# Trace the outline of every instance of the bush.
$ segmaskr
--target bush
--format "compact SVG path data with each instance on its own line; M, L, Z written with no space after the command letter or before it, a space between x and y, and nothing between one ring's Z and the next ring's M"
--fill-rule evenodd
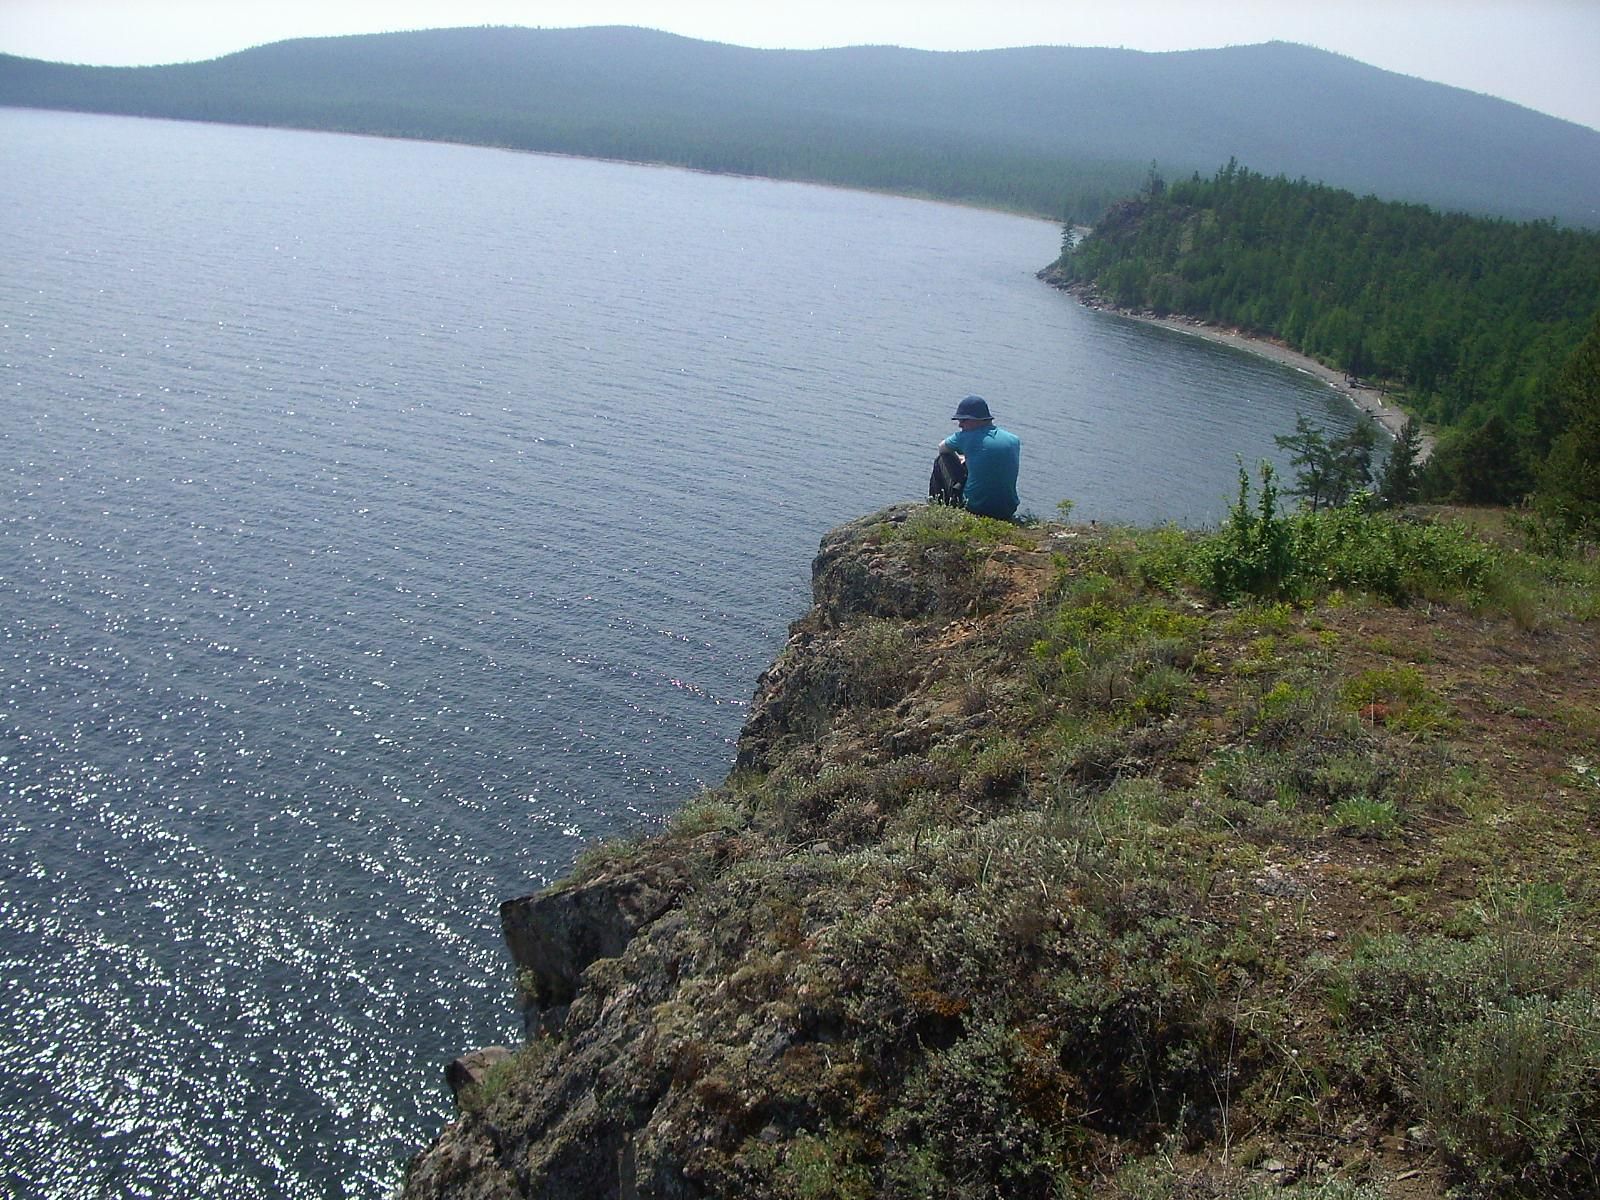
M891 535L894 540L908 541L920 547L946 546L955 547L980 555L1003 545L1015 543L1017 527L1010 522L979 516L951 506L931 504L913 512Z
M1022 746L1010 738L1003 738L979 750L968 769L961 774L960 795L967 802L995 800L1015 793L1025 786L1026 757Z
M1062 1162L1064 1135L1082 1110L1072 1096L1073 1080L1062 1068L1056 1039L1047 1029L1018 1030L992 1018L980 1022L947 1049L930 1054L904 1087L901 1102L884 1123L890 1148L886 1156L885 1176L899 1184L896 1193L939 1198L969 1194L975 1197L996 1194L987 1186L963 1193L962 1179L992 1180L1003 1195L1050 1197L1055 1176Z
M1593 989L1579 982L1594 979L1593 963L1551 933L1502 926L1470 940L1385 938L1365 945L1330 977L1329 1004L1365 1057L1354 1066L1366 1086L1408 1094L1460 1174L1475 1184L1504 1195L1509 1188L1532 1195L1592 1195L1600 1165L1600 1028Z
M1339 508L1285 516L1277 512L1277 494L1270 466L1263 465L1260 498L1252 505L1249 478L1241 468L1239 495L1222 530L1201 540L1195 551L1196 576L1212 595L1225 603L1246 597L1311 601L1338 589L1360 590L1400 603L1415 597L1444 598L1481 595L1492 579L1507 569L1489 546L1456 526L1413 523L1372 511L1358 502Z
M784 1200L866 1200L873 1195L870 1170L857 1160L861 1152L859 1138L848 1134L834 1133L821 1137L802 1133L789 1143L774 1174L774 1180Z
M868 617L843 633L839 643L843 669L839 677L837 702L842 705L877 707L895 702L907 691L916 675L919 661L913 635L905 624L891 619Z
M1261 468L1261 493L1258 501L1252 507L1250 478L1243 467L1239 468L1239 494L1220 533L1201 542L1197 556L1201 577L1212 594L1225 602L1247 595L1273 599L1285 593L1293 573L1293 546L1290 525L1278 511L1274 468L1264 463Z
M1303 513L1294 520L1294 558L1299 592L1309 598L1339 588L1370 592L1399 603L1418 596L1442 598L1478 594L1491 572L1494 556L1490 547L1456 526L1411 523L1351 506L1315 514Z
M1486 1005L1473 1019L1453 1031L1416 1069L1418 1102L1440 1145L1474 1181L1496 1190L1519 1185L1540 1190L1564 1176L1594 1184L1600 1181L1600 1036L1593 999L1579 992L1554 1001L1541 996L1512 998L1500 1006Z

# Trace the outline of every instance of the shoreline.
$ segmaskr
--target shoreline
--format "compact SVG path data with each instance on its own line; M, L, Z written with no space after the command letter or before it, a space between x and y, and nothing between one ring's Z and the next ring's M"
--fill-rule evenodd
M1060 289L1073 295L1084 307L1234 348L1298 370L1311 376L1347 398L1357 409L1371 417L1392 438L1397 438L1410 416L1396 404L1386 401L1375 388L1351 385L1344 373L1276 340L1184 316L1159 316L1151 312L1131 310L1104 303L1091 293L1070 285ZM1437 439L1432 433L1422 431L1416 465L1424 464L1433 452Z

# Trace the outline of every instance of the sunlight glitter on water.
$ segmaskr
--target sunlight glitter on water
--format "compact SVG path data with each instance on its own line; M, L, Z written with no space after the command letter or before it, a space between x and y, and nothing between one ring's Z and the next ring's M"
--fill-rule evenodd
M949 398L980 390L1025 435L1025 503L1041 512L1074 495L1085 518L1203 520L1227 502L1237 453L1255 459L1326 395L1290 372L1151 335L1079 309L1031 278L1059 242L1051 225L876 196L442 146L0 109L8 271L0 276L0 498L0 1053L11 1068L0 1077L0 1174L38 1196L380 1197L450 1112L439 1071L456 1052L518 1036L496 907L561 875L587 840L653 826L725 770L752 687L805 603L808 561L827 527L921 491ZM175 190L204 219L172 217Z

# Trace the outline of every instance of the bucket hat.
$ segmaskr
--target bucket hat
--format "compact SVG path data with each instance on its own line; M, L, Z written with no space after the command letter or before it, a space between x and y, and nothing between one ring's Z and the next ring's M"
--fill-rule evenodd
M987 404L982 398L974 395L970 395L959 402L955 415L951 419L957 421L967 420L984 421L989 421L993 419Z

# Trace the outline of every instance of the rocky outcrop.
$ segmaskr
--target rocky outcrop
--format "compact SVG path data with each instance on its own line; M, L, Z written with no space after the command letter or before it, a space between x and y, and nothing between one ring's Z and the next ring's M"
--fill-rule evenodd
M793 938L794 917L773 918L774 892L825 895L823 878L806 858L790 859L797 842L825 852L840 833L810 834L832 825L836 799L822 794L751 823L748 815L726 815L716 829L696 828L694 813L637 853L622 849L584 878L502 904L502 929L516 972L529 1043L509 1058L477 1052L451 1065L462 1116L409 1168L404 1197L692 1197L727 1194L730 1163L741 1145L757 1158L815 1122L825 1101L813 1094L832 1077L825 1049L840 1036L838 1005L809 1000L766 961L764 947ZM982 722L981 714L950 712L921 693L945 654L928 644L939 631L964 628L978 607L995 605L1012 586L1017 554L1045 562L1028 533L1021 544L972 542L958 513L930 531L910 528L930 513L926 505L906 503L854 521L825 535L812 566L813 606L792 628L788 644L761 678L739 741L736 774L802 781L824 777L844 763L922 753L944 735ZM932 787L954 781L930 766L906 776ZM492 1099L474 1090L491 1066L496 1083ZM880 730L861 727L889 708L899 714Z
M714 1193L699 1162L705 1151L751 1136L757 1146L772 1144L793 1127L792 1105L764 1104L730 1124L706 1081L711 1045L704 1041L706 1012L720 1008L716 1057L732 1046L753 1071L770 1071L799 1047L830 1036L831 1019L791 1000L726 1009L724 990L758 936L742 885L723 874L724 864L750 852L738 828L670 835L639 857L623 854L588 877L503 903L500 920L516 973L529 1043L511 1058L478 1052L453 1062L449 1078L463 1105L461 1118L412 1164L403 1193L407 1197L695 1197ZM823 769L826 744L842 714L899 698L914 687L919 671L911 643L878 646L876 667L863 656L862 631L888 623L949 619L970 609L984 582L969 550L956 543L904 538L905 524L926 506L902 504L842 526L824 537L813 565L813 608L793 627L788 645L761 679L738 748L739 771L767 772L780 765L806 776ZM473 1091L490 1065L515 1107L499 1099L482 1107ZM808 876L803 863L780 868L798 884Z
M626 872L504 902L500 910L502 931L516 971L523 1004L525 1024L529 1032L558 1032L578 991L583 973L594 961L620 955L638 932L666 912L686 886L681 863L654 863L650 869Z
M825 535L812 565L813 609L801 625L831 630L861 617L900 618L959 615L973 603L973 561L958 543L938 543L917 547L913 554L896 537L913 515L925 510L925 504L896 505L839 527Z
M926 504L904 503L858 519L826 533L812 564L813 605L791 628L789 641L759 681L737 745L736 769L766 771L794 752L809 753L813 770L821 767L824 736L841 709L897 703L912 696L941 656L917 646L914 631L959 622L1002 603L1007 595L1032 595L1048 566L1048 555L1031 544L998 543L978 547L957 537L929 537L908 529L908 523L931 512ZM927 725L911 722L899 744L903 750L919 739L925 749Z
M459 1117L409 1167L402 1200L698 1200L703 1197L1048 1197L1139 1194L1250 1195L1302 1178L1365 1188L1399 1176L1413 1200L1445 1194L1438 1143L1386 1137L1432 1120L1403 1097L1418 1049L1468 1035L1451 1023L1525 1002L1471 965L1502 953L1501 932L1471 933L1487 911L1432 897L1399 862L1438 861L1438 879L1468 879L1477 866L1446 841L1484 792L1451 793L1479 744L1404 706L1454 682L1486 619L1348 603L1226 610L1184 581L1185 537L1094 528L1014 527L920 505L890 508L827 534L813 565L813 603L758 686L729 779L689 804L656 836L593 848L570 881L501 909L527 1020L523 1046L465 1056L450 1071ZM1487 746L1545 755L1546 827L1573 816L1563 788L1590 787L1580 727L1552 749L1557 724L1506 717ZM1526 1176L1592 1183L1595 1092L1540 1135L1555 1151L1494 1151ZM1518 632L1503 620L1495 632L1592 709L1594 627ZM1471 689L1475 713L1518 714L1538 700L1512 688L1498 651ZM1563 1039L1600 983L1586 948L1565 963L1584 989L1559 998ZM1484 820L1470 854L1537 855L1537 840ZM1396 671L1384 656L1425 639L1438 660ZM1443 954L1430 938L1448 926L1470 941ZM1447 1117L1454 1097L1440 1093L1427 1111ZM1306 1000L1338 993L1342 1009Z

